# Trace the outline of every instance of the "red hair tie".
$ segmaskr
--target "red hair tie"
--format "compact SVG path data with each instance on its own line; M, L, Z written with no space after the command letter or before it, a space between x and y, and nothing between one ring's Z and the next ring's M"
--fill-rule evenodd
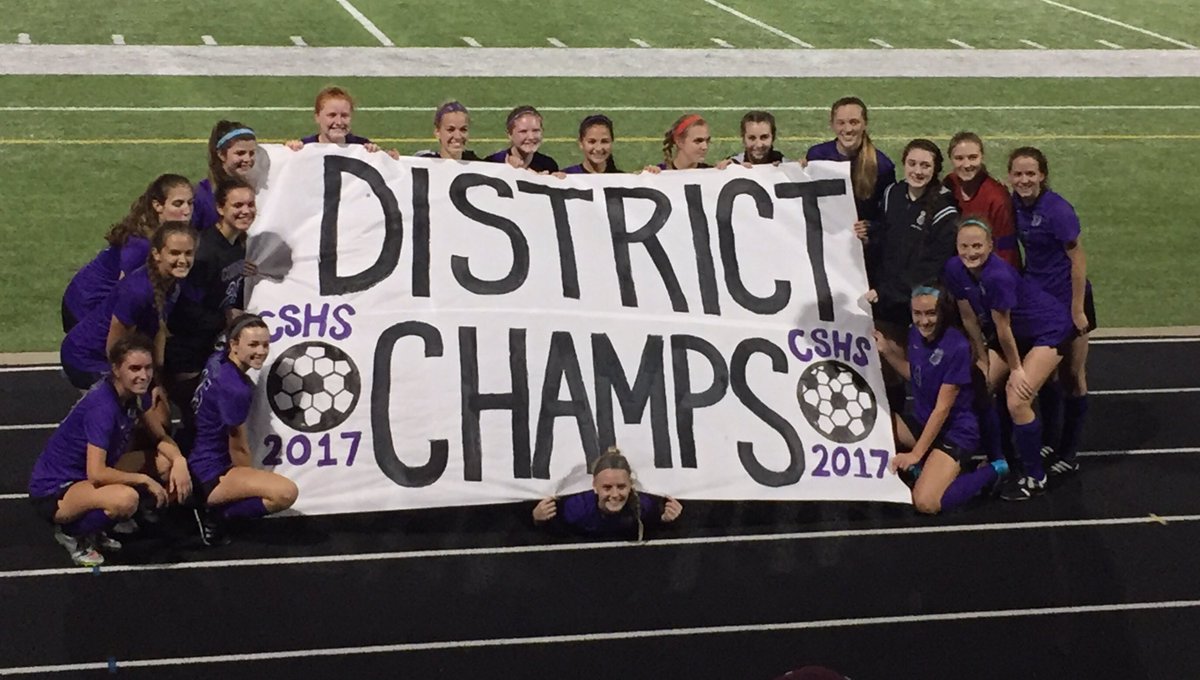
M691 126L704 119L698 114L691 114L684 117L675 127L672 133L672 137L677 139L683 136Z

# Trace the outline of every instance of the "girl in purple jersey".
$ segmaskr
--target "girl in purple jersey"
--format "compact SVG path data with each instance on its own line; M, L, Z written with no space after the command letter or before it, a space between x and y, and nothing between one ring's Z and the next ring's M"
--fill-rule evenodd
M119 281L104 303L91 311L64 338L61 348L62 368L68 379L77 389L86 390L108 370L107 354L118 340L135 332L154 338L154 358L156 366L162 366L166 336L166 318L170 315L178 296L177 282L185 278L190 270L196 243L196 232L187 222L166 222L159 226L151 238L150 251L145 265Z
M417 157L448 159L462 161L477 161L481 160L474 152L466 148L469 141L470 116L466 107L458 101L448 101L437 108L434 114L434 136L439 145L438 149L416 152Z
M376 152L382 149L367 138L351 133L351 124L356 105L349 92L340 87L330 86L321 90L316 97L314 108L314 121L317 126L317 133L297 140L288 140L285 144L290 150L299 151L304 145L315 143L345 145L351 144L363 146L368 152ZM398 152L390 149L387 154L394 159L400 158Z
M615 136L611 119L603 115L597 114L585 117L581 122L579 128L578 142L584 160L579 164L568 167L563 170L563 174L614 173L620 173L611 153Z
M509 114L506 120L506 129L509 139L509 146L488 156L484 159L491 162L506 162L512 167L528 169L540 173L550 173L559 171L559 166L554 159L539 152L543 139L543 118L534 106L525 105L514 108Z
M214 193L216 186L225 179L237 177L251 183L251 174L254 167L257 149L256 132L237 121L220 120L211 131L208 148L208 177L200 181L195 188L195 202L191 222L198 231L213 227L219 220Z
M122 545L105 533L118 522L129 519L139 507L139 494L145 495L156 507L186 499L191 494L191 478L179 449L165 432L170 416L164 401L153 402L150 392L154 371L151 341L137 334L118 340L109 351L110 373L77 402L53 434L35 464L29 484L29 498L38 515L55 525L55 539L67 549L76 565L96 566L105 560L98 550L118 550ZM147 450L126 453L133 431L140 424L150 436ZM167 480L165 489L158 479Z
M228 348L210 357L192 403L195 414L195 440L186 462L197 482L202 506L195 511L202 541L210 546L228 543L224 528L226 520L241 518L255 518L287 509L295 503L299 493L295 483L279 474L255 468L246 430L254 387L246 371L261 369L269 353L270 331L262 318L252 314L243 314L233 321L227 332Z
M1025 275L1069 308L1076 335L1059 370L1058 381L1049 381L1039 394L1039 403L1049 436L1043 451L1047 458L1047 467L1052 473L1063 474L1078 470L1076 459L1087 411L1086 365L1089 333L1097 327L1091 285L1087 278L1086 259L1081 240L1080 221L1072 205L1048 187L1048 160L1038 148L1022 147L1011 152L1008 166L1017 226L1017 233L1025 252Z
M968 218L959 227L957 237L958 256L945 263L944 278L951 289L977 298L979 308L991 316L999 348L988 348L986 365L989 389L995 390L1004 383L1008 411L1012 419L1014 445L1025 474L1011 476L1001 494L1006 500L1023 500L1044 493L1045 477L1040 454L1041 425L1032 407L1037 392L1058 367L1075 334L1068 310L1055 299L994 254L990 228L979 218ZM960 306L967 327L973 335L980 333L975 308L969 304ZM977 335L971 339L976 347L985 347L985 340Z
M661 499L636 492L631 465L616 447L611 447L591 465L594 489L559 499L547 497L537 503L532 513L535 524L546 525L553 523L572 532L592 537L617 538L642 541L646 523L669 523L675 521L683 511L680 502L668 496Z
M884 343L882 334L876 331L876 340L886 361L912 384L915 429L894 413L898 447L908 450L893 457L889 465L892 471L910 471L910 478L916 476L912 489L913 504L920 513L932 514L962 506L1009 471L1004 459L980 466L966 474L959 474L962 466L968 463L979 445L979 427L973 408L972 353L970 344L964 333L952 324L954 315L952 298L936 288L921 286L911 293L912 326L909 331L907 356Z
M77 272L65 290L62 303L62 320L64 333L68 332L92 309L102 303L119 280L144 264L148 256L150 236L161 223L169 221L189 221L193 208L193 190L187 177L173 174L163 174L156 178L132 204L126 217L111 226L105 237L109 245L90 262Z
M857 97L849 96L835 101L830 110L830 127L835 135L835 139L809 147L804 160L850 161L851 165L851 182L857 209L859 223L855 227L864 228L862 224L880 218L880 206L884 190L895 182L895 165L884 153L875 147L868 132L868 110L864 102Z

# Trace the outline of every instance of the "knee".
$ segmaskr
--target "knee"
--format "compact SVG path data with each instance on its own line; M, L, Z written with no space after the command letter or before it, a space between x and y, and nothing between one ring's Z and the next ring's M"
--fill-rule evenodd
M298 487L292 480L284 478L275 491L272 503L279 511L289 508L295 503L298 497Z
M104 510L111 518L119 520L129 519L136 511L139 503L139 496L137 490L128 486L123 486L114 489Z
M914 492L913 497L913 506L920 514L933 515L937 514L941 511L940 498L928 493Z

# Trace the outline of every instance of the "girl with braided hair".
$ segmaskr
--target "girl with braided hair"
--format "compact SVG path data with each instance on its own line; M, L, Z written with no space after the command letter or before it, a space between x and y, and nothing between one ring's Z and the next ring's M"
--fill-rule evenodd
M722 170L732 162L727 159L721 161L715 166L708 164L706 159L711 141L711 136L708 124L702 116L692 113L680 117L664 134L662 150L664 159L663 163L646 167L645 171L655 173L665 170L705 169L715 167Z
M150 236L160 223L170 221L189 221L193 208L193 191L188 178L175 174L164 174L157 177L132 204L127 215L111 226L105 236L108 246L91 261L76 273L65 290L62 302L62 320L64 333L68 332L92 309L103 303L118 281L145 263L148 255Z
M569 532L597 538L619 538L643 541L646 524L670 523L676 520L682 512L682 504L670 496L661 498L637 492L632 470L627 458L614 445L592 463L593 489L561 498L547 497L537 503L532 514L535 524L555 524Z
M64 338L61 348L61 359L63 370L71 384L85 391L109 370L108 353L118 340L136 331L154 339L154 366L162 366L166 336L166 318L170 315L178 296L178 282L187 276L191 267L197 239L195 230L185 221L165 222L155 230L151 239L149 254L145 264L121 280L102 304L90 311Z

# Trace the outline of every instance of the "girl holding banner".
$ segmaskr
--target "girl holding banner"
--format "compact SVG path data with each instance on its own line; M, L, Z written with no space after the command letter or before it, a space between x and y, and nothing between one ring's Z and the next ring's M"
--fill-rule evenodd
M434 113L434 135L439 144L439 149L416 152L417 157L450 159L461 161L477 161L481 160L474 152L466 149L469 138L470 117L467 108L458 101L450 101L441 105Z
M645 171L655 173L665 170L705 169L715 167L705 162L711 140L709 126L703 117L695 113L682 116L665 132L662 147L664 161L657 165L645 167ZM722 170L732 162L727 159L722 161L716 167Z
M289 140L285 144L290 150L297 151L307 144L319 143L343 145L352 144L361 145L369 152L381 151L380 147L366 138L351 133L351 124L355 106L354 100L345 89L335 86L323 88L317 95L314 106L314 120L318 128L318 133L296 140ZM393 150L388 152L390 156L398 159L398 153Z
M661 500L647 494L638 494L634 484L632 470L628 461L616 447L611 447L592 463L593 489L559 499L548 497L541 500L534 508L532 514L535 524L544 525L554 523L570 532L598 538L614 538L639 541L643 539L646 524L669 523L675 521L682 512L682 505L675 499L668 496Z
M208 148L208 177L200 181L195 188L194 208L190 223L198 230L208 229L216 224L220 218L217 210L214 192L216 186L224 180L235 177L248 181L254 166L257 149L256 135L253 130L236 121L221 120L212 128Z
M1011 475L1001 495L1005 500L1023 500L1043 494L1045 486L1045 475L1040 455L1042 427L1031 405L1038 391L1057 368L1075 336L1069 310L1052 296L995 255L989 225L977 218L968 218L959 226L957 236L958 256L947 261L943 275L947 285L960 300L973 300L974 304L959 305L974 347L985 348L976 313L988 314L995 328L998 348L987 349L988 389L995 390L1007 376L1006 394L1008 410L1012 418L1014 446L1024 470L1024 476Z
M257 315L243 314L233 321L227 332L228 347L210 357L192 403L196 421L195 443L187 459L188 467L197 481L200 506L195 512L202 542L211 547L229 542L224 528L227 520L241 518L255 518L287 509L295 503L299 491L294 482L274 472L254 468L246 428L255 386L246 371L261 369L269 352L270 332L265 322Z
M538 152L543 140L543 118L534 106L525 105L514 108L509 114L506 120L506 129L510 143L509 147L489 155L485 160L492 162L506 162L513 167L529 169L539 173L553 173L560 169L555 159Z
M579 128L578 143L583 155L583 161L579 164L568 167L563 170L563 174L610 173L620 173L612 156L612 148L615 136L611 119L603 115L597 114L585 117L581 122Z
M907 479L915 478L912 488L913 504L920 513L932 514L962 506L1009 471L1002 458L960 476L961 466L969 461L979 446L979 424L973 409L972 352L970 343L962 330L953 325L954 314L952 297L933 287L922 286L913 290L910 297L912 326L908 331L906 361L904 352L885 342L881 333L876 330L876 340L886 362L912 385L914 422L912 427L897 415L893 415L897 436L897 447L908 451L892 457L889 466L892 471L908 471Z
M64 333L68 332L92 309L102 304L119 280L146 263L150 247L150 236L162 222L190 220L193 208L193 191L188 178L174 174L163 174L156 178L134 202L126 216L111 226L105 237L109 245L90 262L77 272L65 290L62 303L62 320Z
M806 161L825 160L851 163L851 181L859 220L855 229L865 228L865 224L881 217L880 207L884 191L895 182L895 165L884 153L875 147L868 133L868 108L861 99L853 96L841 98L833 103L830 114L830 126L835 136L833 140L812 146L806 152Z
M741 118L740 131L743 143L743 151L730 157L733 163L754 165L769 164L777 165L788 160L782 153L774 148L774 142L777 136L776 120L771 113L764 111L749 111Z

